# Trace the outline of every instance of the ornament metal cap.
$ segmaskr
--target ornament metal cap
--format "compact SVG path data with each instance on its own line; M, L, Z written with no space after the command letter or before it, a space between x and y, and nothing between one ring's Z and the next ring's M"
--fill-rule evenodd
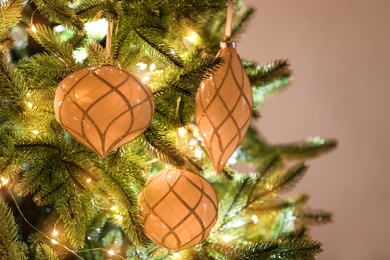
M234 41L226 40L228 41L224 41L220 43L220 48L225 48L227 47L236 48L236 43Z

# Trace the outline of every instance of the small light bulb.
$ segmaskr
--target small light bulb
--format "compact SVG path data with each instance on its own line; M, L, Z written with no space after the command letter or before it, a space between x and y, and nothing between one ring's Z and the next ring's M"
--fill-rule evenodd
M197 37L197 34L194 32L193 32L187 37L186 38L189 42L194 43Z
M58 233L55 228L52 233L53 236L56 237L58 236Z
M30 102L28 102L27 105L30 109L31 108L33 107L33 104Z
M258 217L255 215L253 215L252 218L253 223L256 224L258 223Z
M86 181L88 183L92 182L91 181L91 178L87 178Z
M9 183L9 179L2 177L1 176L1 180L2 186L7 185Z
M179 258L182 256L178 253L176 251L173 255L174 258Z
M32 130L32 132L33 134L38 135L39 133L39 131L37 130Z
M108 251L108 254L112 256L115 255L114 249L113 251L112 249Z
M182 127L178 129L178 132L179 136L184 137L185 137L186 133L186 130Z
M56 244L55 245L59 244L56 240L52 239L51 240L52 244Z
M35 34L37 32L36 28L33 24L31 27L31 29Z
M118 209L118 206L115 205L111 207L110 210L115 211Z
M153 62L150 66L149 70L152 71L154 71L156 68L156 66Z
M141 71L142 69L142 71L146 69L148 65L142 62L140 62L135 65L138 66Z
M150 77L148 76L146 76L142 78L141 81L145 83L147 83L150 79Z
M120 215L116 215L115 217L118 221L122 221L123 219L124 218Z
M223 241L227 243L231 241L232 240L231 236L227 235L224 235L222 238Z
M197 140L193 139L188 143L192 146L196 146L197 144Z

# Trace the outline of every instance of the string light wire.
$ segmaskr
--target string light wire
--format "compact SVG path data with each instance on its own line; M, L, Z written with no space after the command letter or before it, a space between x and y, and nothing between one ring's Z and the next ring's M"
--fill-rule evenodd
M79 253L93 251L100 251L105 252L108 254L112 255L113 250L112 249L108 250L103 248L95 248L83 250L73 250L61 243L57 240L52 238L48 235L37 228L29 222L29 221L21 210L15 198L12 193L10 188L12 184L11 185L7 185L6 188L8 191L19 213L22 217L25 222L33 229L39 233L52 242L52 243L60 246L70 253L77 257L79 259L83 260L83 259L80 255L76 254ZM127 259L119 255L115 254L114 253L115 256L120 258L121 259ZM58 219L55 224L55 226L57 225ZM56 231L55 228L54 226L54 230ZM58 231L57 234L58 236Z

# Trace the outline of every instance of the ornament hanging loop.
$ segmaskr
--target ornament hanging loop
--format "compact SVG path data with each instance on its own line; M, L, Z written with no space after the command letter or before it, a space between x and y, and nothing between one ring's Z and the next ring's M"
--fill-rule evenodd
M109 60L111 55L111 47L112 39L113 25L113 21L112 19L108 19L108 23L106 39L106 48L105 53L106 55L106 59Z
M235 0L228 0L227 7L227 14L226 23L225 34L224 41L230 41L231 33L232 33L232 29L233 11L233 3L237 1Z

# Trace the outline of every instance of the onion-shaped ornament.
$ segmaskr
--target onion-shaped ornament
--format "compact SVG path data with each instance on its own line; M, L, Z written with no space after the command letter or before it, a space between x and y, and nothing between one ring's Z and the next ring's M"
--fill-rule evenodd
M111 65L103 65L95 67L89 67L75 72L66 77L59 85L56 91L54 105L56 119L66 131L72 135L75 139L102 157L106 156L107 154L134 139L145 131L147 127L151 124L154 112L154 105L152 93L148 86L144 83L136 76L128 72Z
M142 216L142 222L147 236L154 242L166 248L176 250L180 250L192 247L204 241L209 235L218 218L218 202L216 194L210 183L200 175L187 170L182 170L174 168L169 168L159 172L148 180L138 198Z
M204 144L212 162L214 168L217 173L221 172L229 158L242 142L244 138L251 121L253 104L253 100L251 84L247 75L242 65L239 55L237 54L234 42L222 42L220 51L216 55L224 60L223 66L216 70L212 76L202 82L196 96L196 105L195 116L197 125Z

